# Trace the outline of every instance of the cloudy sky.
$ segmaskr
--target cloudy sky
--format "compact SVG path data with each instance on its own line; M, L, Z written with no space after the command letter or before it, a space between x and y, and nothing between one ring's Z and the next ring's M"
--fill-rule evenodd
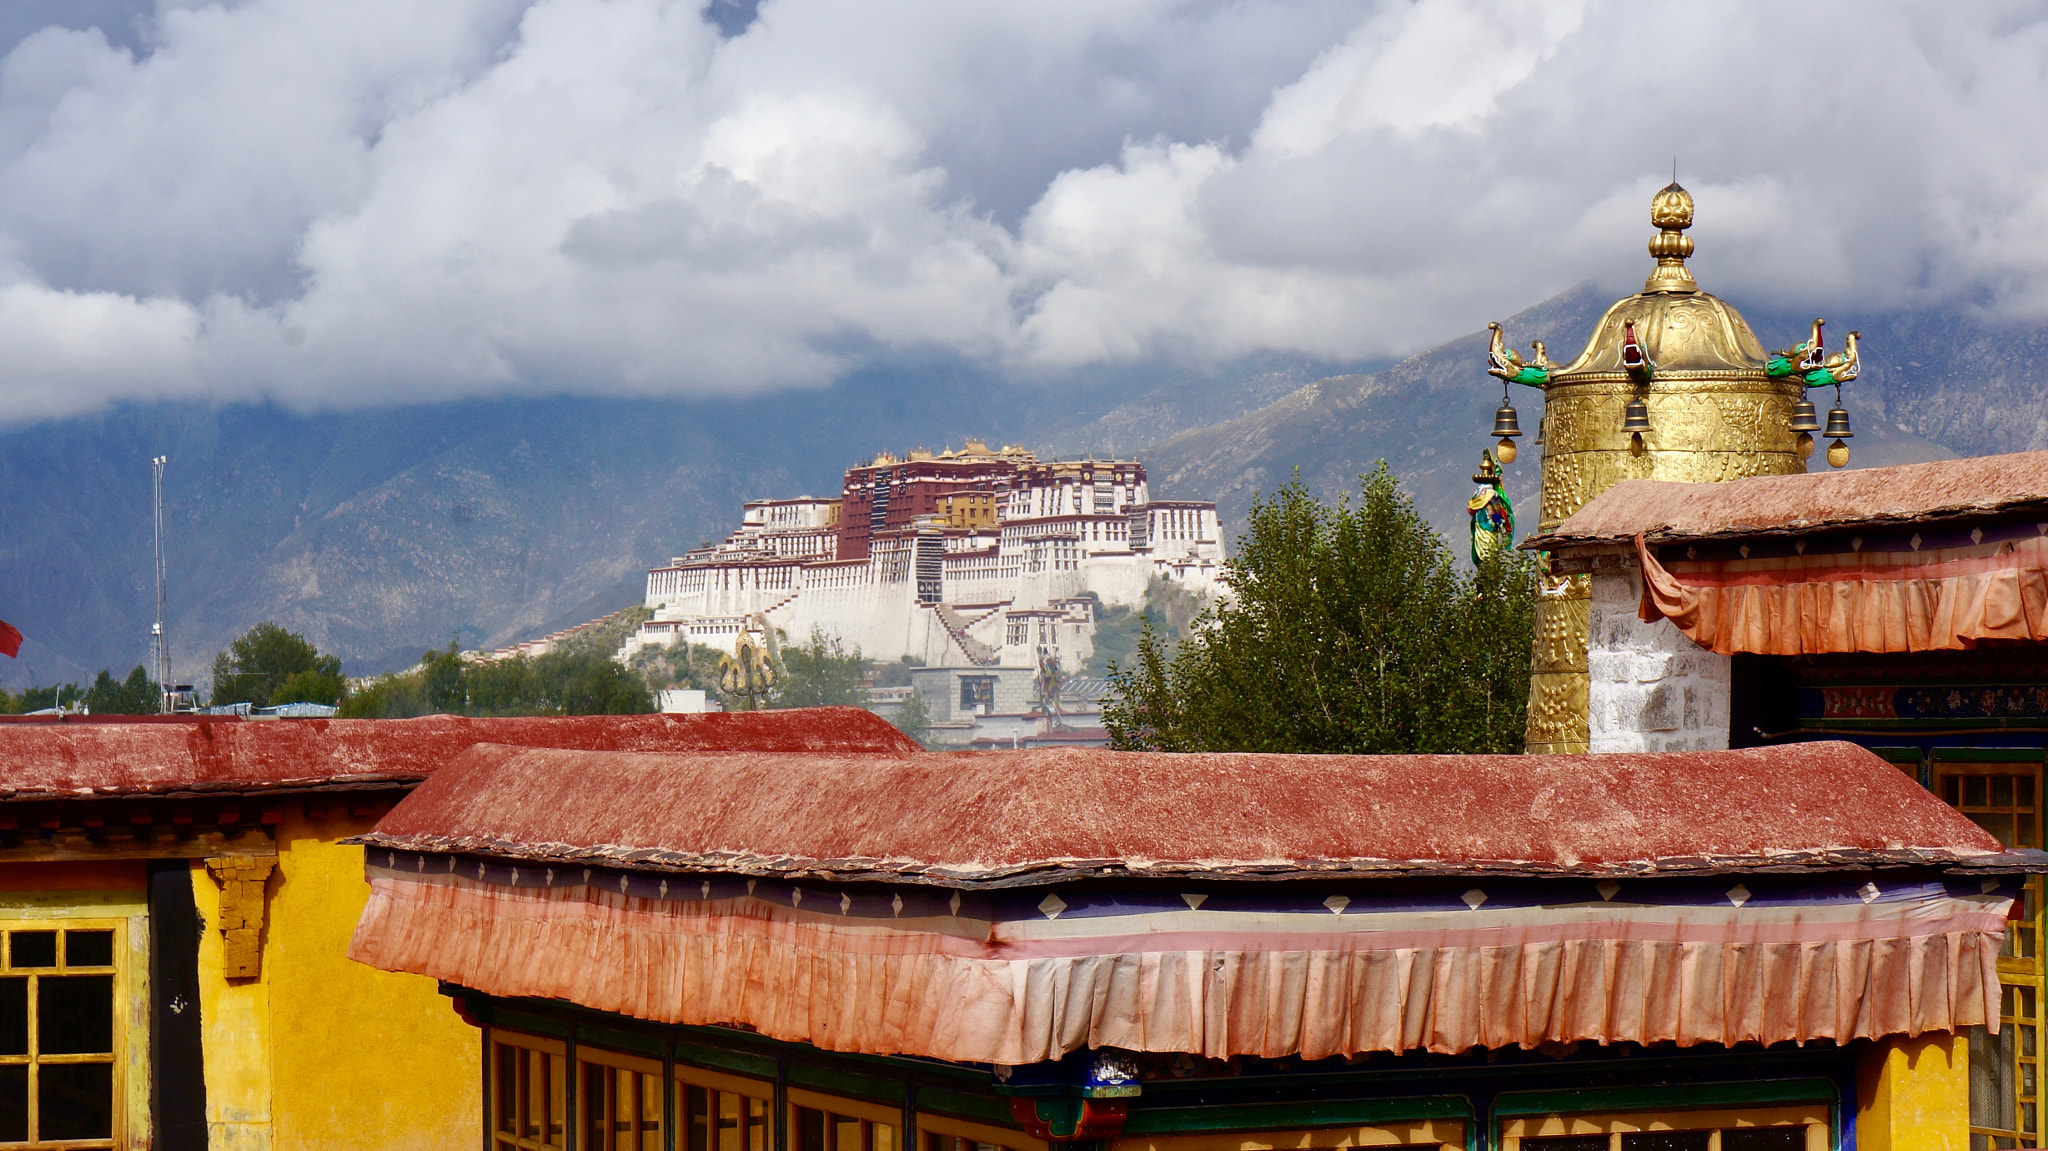
M2048 15L2039 4L1719 4L1088 0L714 0L156 0L0 0L0 421L62 416L134 396L266 397L309 407L504 393L712 394L819 385L854 366L939 349L1024 378L1107 362L1208 360L1273 349L1345 360L1424 347L1584 279L1622 285L1645 271L1646 201L1676 162L1700 202L1696 269L1709 288L1743 301L1875 307L1956 301L2038 317L2048 307Z

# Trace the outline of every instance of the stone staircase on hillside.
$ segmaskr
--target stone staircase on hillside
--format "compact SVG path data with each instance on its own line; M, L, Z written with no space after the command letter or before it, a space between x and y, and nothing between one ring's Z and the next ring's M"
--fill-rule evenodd
M993 666L999 661L999 651L972 637L967 632L968 623L952 608L942 603L934 606L935 614L954 642L974 666Z

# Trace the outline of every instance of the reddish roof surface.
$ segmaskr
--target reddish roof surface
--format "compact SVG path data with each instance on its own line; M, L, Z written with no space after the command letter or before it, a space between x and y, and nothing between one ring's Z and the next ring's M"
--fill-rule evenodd
M828 708L728 714L493 718L438 716L401 720L279 720L252 722L49 722L0 724L0 800L192 792L241 792L360 784L417 782L477 743L614 751L696 751L904 752L918 746L886 722L859 708Z
M1601 493L1547 535L1530 537L1522 546L1547 550L1579 544L1628 541L1639 533L1656 542L1750 535L1785 535L1835 528L1893 525L1932 520L2048 514L2048 451L1969 458L1871 469L1746 478L1711 485L1628 479Z
M360 841L395 848L678 870L849 879L906 879L953 884L1051 882L1081 874L1338 874L1365 871L1630 873L1952 862L1999 852L1996 841L1885 762L1855 745L1829 742L1726 752L1552 756L1347 756L1137 753L1082 749L889 755L600 753L477 746L413 792Z

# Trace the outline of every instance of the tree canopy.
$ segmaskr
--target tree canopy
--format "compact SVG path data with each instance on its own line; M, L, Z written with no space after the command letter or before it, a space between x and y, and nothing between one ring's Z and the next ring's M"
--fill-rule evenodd
M124 680L116 680L108 669L102 669L88 688L74 683L28 687L15 694L0 688L0 715L33 712L59 706L74 707L82 703L90 713L105 715L150 715L159 713L160 693L158 685L143 665L136 665Z
M800 645L781 645L778 652L780 671L769 707L867 706L868 666L858 649L848 654L839 638L828 636L821 628L814 628L808 640Z
M453 640L444 650L423 653L420 663L404 672L382 677L350 694L338 713L344 717L395 718L434 714L460 714L478 716L615 714L645 714L654 711L653 696L642 671L622 665L611 657L626 635L647 617L644 609L630 609L561 641L544 655L486 660L463 657Z
M306 702L333 705L340 701L344 686L339 656L321 654L302 636L271 622L262 622L249 629L213 659L210 703L217 705L246 702L258 708L287 703Z
M1421 518L1383 461L1362 479L1358 503L1322 504L1297 479L1269 497L1254 500L1248 530L1225 565L1226 602L1199 615L1177 645L1145 627L1130 665L1116 664L1104 717L1116 747L1129 749L1341 753L1508 752L1522 745L1536 581L1534 560L1514 551L1491 558L1473 572L1460 572L1447 543Z

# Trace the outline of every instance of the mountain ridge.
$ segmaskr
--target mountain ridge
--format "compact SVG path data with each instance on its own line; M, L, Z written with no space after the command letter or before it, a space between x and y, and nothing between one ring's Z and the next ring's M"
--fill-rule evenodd
M1116 454L1144 459L1159 498L1215 499L1233 536L1257 492L1271 492L1295 473L1325 498L1356 492L1357 476L1384 457L1428 518L1455 541L1464 535L1463 504L1501 392L1484 370L1484 331L1473 331L1396 362L1336 364L1277 354L1199 370L1159 366L1091 370L1058 380L1019 382L957 359L897 362L814 392L722 400L510 399L305 414L265 405L146 405L0 431L0 614L28 634L20 661L0 660L0 686L82 680L102 666L119 671L147 659L151 580L148 458L166 453L172 645L179 678L201 679L213 654L251 624L270 618L342 656L351 674L406 666L431 647L497 647L597 617L639 597L646 567L730 530L747 498L836 493L844 468L880 450L959 443L971 434L1028 444L1048 455ZM1844 394L1857 426L1852 467L2048 446L2048 390L2041 387L2048 326L1953 310L1859 316L1866 372ZM1510 342L1576 349L1613 294L1582 284L1506 319ZM1745 313L1768 347L1801 339L1812 316L1756 307ZM1533 527L1538 450L1528 440L1506 483L1527 530ZM1517 387L1515 401L1532 431L1541 398Z

